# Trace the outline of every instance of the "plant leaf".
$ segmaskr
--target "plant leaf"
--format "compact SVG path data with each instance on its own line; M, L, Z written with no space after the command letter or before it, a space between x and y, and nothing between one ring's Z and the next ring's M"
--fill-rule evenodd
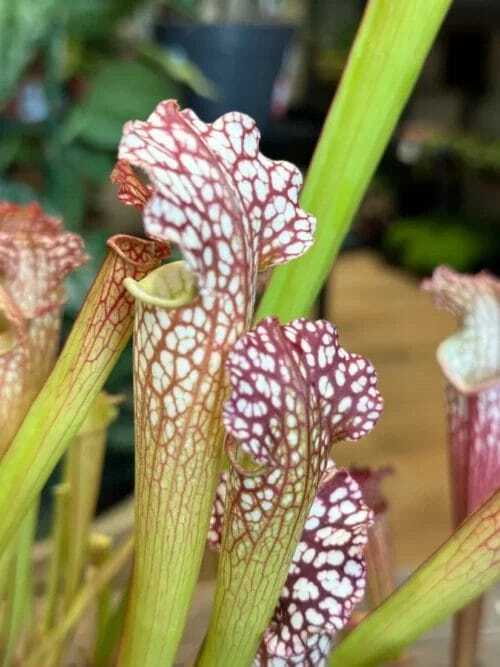
M0 80L0 108L12 93L16 83L41 43L45 41L63 4L60 0L16 0L16 2L8 2L4 1L0 3L0 56L2 64L2 76Z
M328 273L351 224L354 215L411 91L436 34L452 0L406 0L402 2L391 2L387 0L371 0L351 52L348 64L331 110L328 116L306 180L301 199L302 206L318 218L316 244L306 255L288 266L276 269L258 310L256 320L272 314L286 322L294 317L307 315Z
M105 62L89 83L90 91L85 101L72 111L63 129L63 139L66 143L76 138L101 148L114 149L120 138L123 126L129 118L144 118L161 99L178 96L178 87L173 81L140 62L117 60Z
M199 95L212 99L217 99L217 89L214 83L207 78L196 64L189 60L185 54L156 44L152 42L146 42L135 45L139 53L160 67L174 80L186 85Z

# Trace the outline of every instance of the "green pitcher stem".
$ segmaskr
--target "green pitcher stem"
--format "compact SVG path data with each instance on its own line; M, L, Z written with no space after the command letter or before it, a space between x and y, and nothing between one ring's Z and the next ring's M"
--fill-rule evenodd
M122 667L155 667L160 664L166 667L172 664L183 632L193 593L199 573L205 547L216 482L220 468L219 458L215 457L208 459L203 451L191 460L189 467L171 466L163 475L161 488L138 471L142 477L137 477L137 492L136 527L137 545L135 553L132 584L118 664Z
M67 543L64 578L64 608L68 607L81 582L88 555L88 545L91 526L95 513L101 480L108 424L117 417L116 400L102 392L94 402L77 436L72 443L66 455L64 470L64 480L69 486L66 521Z
M134 375L136 478L135 527L137 541L129 600L118 663L122 667L166 667L172 664L181 638L203 557L215 490L221 465L222 426L219 414L224 394L222 382L221 354L211 340L193 343L186 354L177 351L176 342L185 343L175 332L186 329L182 316L192 317L197 297L194 278L182 261L161 267L140 282L127 281L127 287L136 299L136 319L134 333ZM204 360L201 371L191 357L196 349ZM197 382L190 382L191 373L197 373ZM172 376L172 369L178 369L178 375Z
M12 578L9 583L3 630L2 635L5 643L3 648L2 667L10 667L13 663L17 651L20 647L20 642L23 634L31 625L27 620L33 612L32 552L36 530L39 502L35 502L23 520L13 543L15 545L11 565Z
M109 620L112 613L112 591L110 582L103 586L97 597L95 643L96 648L106 643L106 634L108 630ZM89 542L89 561L92 567L96 569L103 567L110 556L112 552L112 539L108 536L102 533L95 532L90 535ZM97 664L97 651L94 655ZM108 648L112 652L112 645Z
M223 551L221 555L222 561L219 566L217 587L213 613L209 629L195 667L217 667L221 665L230 665L234 667L249 667L252 663L273 613L287 576L290 562L298 542L308 508L304 507L294 526L290 526L287 540L273 542L270 533L268 542L264 541L255 551L250 562L238 562L238 553L228 554ZM274 531L275 537L279 538L280 527L278 521Z
M268 472L248 477L234 470L229 471L224 520L225 525L222 540L213 613L207 635L196 663L197 667L216 667L220 665L231 665L235 667L247 667L251 665L273 613L287 577L291 561L302 532L305 520L316 489L310 483L307 475L297 481L292 473L284 468L275 471L281 481L274 487L274 498L266 503L267 509L255 509L261 513L261 520L253 525L248 523L248 517L242 510L241 504L246 495L245 484L254 484L258 488L266 488L265 484L273 474Z
M102 626L98 626L94 654L94 667L110 667L116 663L116 654L118 647L119 639L123 629L128 598L128 589L127 587L121 592L121 596L113 609L109 611L106 621Z
M54 627L58 616L62 583L62 575L64 559L66 531L66 514L69 495L69 487L67 483L55 485L52 490L53 498L53 513L51 535L51 549L46 581L44 603L44 608L41 626L42 637Z

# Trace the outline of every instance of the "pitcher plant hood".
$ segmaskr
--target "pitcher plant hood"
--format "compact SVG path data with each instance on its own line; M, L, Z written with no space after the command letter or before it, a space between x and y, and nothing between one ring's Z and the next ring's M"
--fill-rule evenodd
M329 473L334 465L329 457L332 443L347 439L358 440L373 428L381 413L382 404L373 367L365 358L348 352L340 346L335 328L329 322L300 319L283 326L268 317L238 341L227 359L232 392L225 404L223 418L229 435L228 450L232 465L228 474L218 579L214 614L200 662L242 660L272 651L277 658L287 654L301 655L308 650L304 632L299 638L287 624L281 636L278 622L267 630L265 647L259 645L287 576L288 566L293 556L292 579L313 555L313 542L320 550L322 537L334 529L327 522L336 515L336 509L324 513L327 524L316 534L319 516L307 518L313 506L320 513L328 500L336 497L332 486L345 482L356 499L359 491L357 484L341 475L335 482ZM337 626L348 616L358 589L345 583L346 603L344 607L326 601L323 612L338 617ZM216 544L222 520L216 513L212 518L209 540ZM370 514L363 504L363 517L356 511L366 535ZM295 621L305 633L312 625L296 616ZM308 591L317 588L317 581L309 587L305 575L298 577ZM223 506L220 490L215 505L220 515ZM364 585L364 570L352 567L360 574L359 589ZM346 513L354 512L356 504L345 502ZM325 555L319 555L317 563L324 562ZM302 563L302 550L308 554ZM343 561L338 559L337 564L341 570ZM254 462L254 467L248 465L248 458ZM297 604L292 595L290 605ZM324 616L325 632L329 633ZM281 642L290 639L286 647Z
M45 214L38 204L19 205L0 201L0 340L0 370L3 380L0 387L0 423L2 430L0 441L0 452L4 452L23 418L28 407L49 373L54 362L58 347L61 310L65 296L63 282L67 275L86 261L82 240L78 235L65 232L60 220Z
M201 121L191 110L181 110L175 101L161 102L148 120L126 123L113 178L119 187L118 197L142 211L145 231L149 237L179 246L184 261L161 267L142 282L127 281L127 287L136 300L134 363L136 418L137 531L144 539L136 558L133 589L120 664L144 661L146 653L166 662L175 649L203 553L213 498L219 475L224 435L220 416L228 388L224 365L229 349L248 328L253 318L258 272L297 257L312 245L315 220L297 205L302 176L291 163L270 160L259 152L259 133L253 120L241 113L228 113L209 125ZM151 640L147 648L132 630L143 616L138 600L145 600L148 589L159 605L151 624ZM182 563L182 573L163 572L155 583L149 576L160 553L154 554L147 536L152 535L150 521L156 525L155 545L162 552L161 560ZM167 517L175 517L178 535L168 535ZM165 622L170 626L169 647L162 641ZM162 508L159 523L152 508ZM181 605L173 606L172 598L185 600ZM192 524L193 515L200 530Z
M448 383L447 395L448 399L450 452L455 494L455 518L457 525L471 512L477 509L500 485L500 280L485 272L472 276L459 274L446 267L440 267L434 271L432 279L425 281L422 287L433 295L438 306L456 315L460 330L439 345L437 357Z

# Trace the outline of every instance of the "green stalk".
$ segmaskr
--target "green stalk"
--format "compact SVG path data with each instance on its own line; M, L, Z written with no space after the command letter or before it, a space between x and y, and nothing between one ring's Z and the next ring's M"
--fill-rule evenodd
M225 518L232 523L225 533L219 563L213 613L208 631L195 667L217 667L224 664L233 667L246 667L252 663L286 580L293 555L300 537L310 504L312 492L308 489L303 491L305 500L299 505L281 506L276 502L272 517L263 516L259 529L244 536L238 533L238 521L241 525L241 510L232 508L232 513ZM276 498L282 499L285 495L280 488ZM289 483L290 488L301 488L297 482L294 487Z
M118 603L112 604L112 592L109 583L101 591L98 597L98 604L96 624L96 634L93 667L107 667L115 664L119 638L123 629L129 589L128 585L121 591ZM101 539L105 536L101 534L95 534L93 544L94 558L100 561L100 566L103 566L109 556L109 549ZM99 546L95 541L95 537L100 537L101 544ZM99 554L95 551L98 546Z
M67 452L65 463L64 480L69 486L70 491L67 508L66 518L67 548L65 560L64 593L64 608L68 607L81 582L87 557L91 525L95 512L101 480L107 431L108 426L117 416L116 400L102 392L94 402L79 432Z
M129 590L127 588L121 595L121 597L116 605L111 611L106 624L103 628L103 631L95 648L94 659L94 667L110 667L116 665L116 655L118 648L120 635L121 635L125 621Z
M111 615L111 592L110 581L104 586L103 586L97 597L96 624L96 646L102 645L105 641L105 635L107 631L109 619ZM95 569L102 568L110 556L112 551L112 539L108 536L102 533L93 532L89 537L89 561Z
M59 624L55 626L39 645L27 658L23 663L23 667L39 667L48 663L48 656L59 653L61 646L68 634L76 625L87 608L96 598L104 587L116 576L129 560L133 551L133 538L130 537L110 556L108 560L87 583L83 586L75 597L70 607Z
M284 321L300 316L306 316L329 272L378 163L385 149L450 4L452 0L371 0L368 5L337 94L326 121L307 176L301 199L302 207L317 217L316 243L303 257L276 269L259 307L256 320L273 314Z
M0 508L3 517L0 526L0 554L2 553L63 453L80 427L93 401L98 394L131 335L132 321L132 300L122 286L126 276L141 278L157 264L165 253L157 244L132 237L118 236L108 242L111 249L87 297L66 344L49 378L35 400L0 466Z
M478 510L467 518L454 535L405 582L391 597L365 619L339 646L334 652L330 663L331 667L370 667L398 657L403 650L423 634L472 601L484 591L500 580L500 489Z
M30 625L29 619L33 611L32 549L36 530L39 504L37 500L32 506L22 522L14 542L15 546L12 562L12 577L9 583L9 589L4 619L4 626L2 634L5 642L3 650L2 667L8 667L12 664L23 633Z
M55 485L52 490L54 507L53 514L51 537L51 550L45 594L44 611L41 627L42 636L46 634L54 625L57 619L58 609L60 599L62 566L64 557L65 540L66 512L69 494L69 485L66 483Z
M10 550L6 550L0 557L0 607L4 613L3 603L6 597L10 575ZM0 642L1 644L1 637ZM0 623L1 626L1 620Z
M126 286L136 299L134 339L135 469L135 532L137 544L127 611L117 664L121 667L151 667L172 665L183 631L205 550L210 518L221 462L222 426L220 414L224 393L220 346L213 338L218 319L212 313L207 314L207 325L193 341L193 346L181 356L174 341L183 341L186 320L193 322L194 313L200 308L195 279L182 261L158 268L141 282L126 280ZM193 361L196 350L202 354L202 363ZM178 365L178 360L185 361L186 369ZM178 366L183 373L175 374Z
M94 659L94 667L110 667L116 664L116 654L120 636L123 630L128 600L128 596L129 592L127 588L122 594L114 609L110 613L95 648Z

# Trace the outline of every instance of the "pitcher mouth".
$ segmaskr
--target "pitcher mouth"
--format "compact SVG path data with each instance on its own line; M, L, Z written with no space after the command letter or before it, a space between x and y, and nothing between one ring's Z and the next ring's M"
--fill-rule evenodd
M458 332L442 342L438 347L437 358L443 373L450 384L459 392L466 395L475 395L500 383L500 368L478 369L474 354L464 354L463 345L463 332Z
M500 368L496 368L494 363L482 368L477 362L477 351L466 349L467 347L463 332L459 331L442 342L437 348L437 359L444 375L451 385L462 394L471 395L477 394L500 383Z
M125 279L124 286L133 297L143 303L169 309L178 308L192 303L198 297L198 289L196 278L187 266L186 262L181 260L160 266L141 280L137 281L129 277Z

